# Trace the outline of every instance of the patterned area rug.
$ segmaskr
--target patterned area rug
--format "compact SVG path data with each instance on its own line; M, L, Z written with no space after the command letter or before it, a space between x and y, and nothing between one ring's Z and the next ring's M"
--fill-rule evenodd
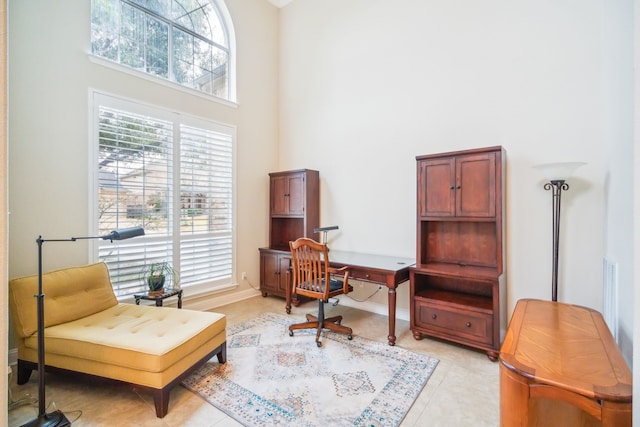
M305 320L290 316L267 313L249 321L227 327L227 364L219 365L215 357L185 380L183 385L201 396L211 404L246 426L398 426L428 380L438 363L437 359L356 336L350 341L343 335L324 331L322 339L322 347L318 348L315 342L315 330L297 330L292 338L288 334L287 325Z

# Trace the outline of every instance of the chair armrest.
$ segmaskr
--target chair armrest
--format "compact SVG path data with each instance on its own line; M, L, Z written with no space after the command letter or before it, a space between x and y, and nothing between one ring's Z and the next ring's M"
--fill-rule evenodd
M348 281L350 273L349 271L349 267L348 266L344 266L340 268L336 268L330 267L328 269L329 273L337 275L342 274L343 276L343 290L344 294L350 293L349 292L349 288Z

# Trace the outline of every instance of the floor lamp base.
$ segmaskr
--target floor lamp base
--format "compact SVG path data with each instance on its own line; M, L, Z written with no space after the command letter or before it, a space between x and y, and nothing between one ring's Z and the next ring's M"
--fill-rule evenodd
M40 415L35 419L21 426L22 427L40 427L44 426L49 427L64 427L71 426L71 424L64 414L59 410L54 412L43 414L45 415Z

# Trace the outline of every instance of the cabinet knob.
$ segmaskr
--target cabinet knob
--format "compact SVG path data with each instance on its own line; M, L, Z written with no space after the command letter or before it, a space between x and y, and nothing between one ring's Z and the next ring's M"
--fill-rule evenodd
M436 320L435 319L437 318L437 315L436 314L432 314L432 319Z
M450 187L451 191L452 190L455 188L452 184Z
M462 186L458 185L457 184L456 189L460 189L461 187Z
M469 327L467 328L471 327L471 322L467 322L466 325L466 327Z

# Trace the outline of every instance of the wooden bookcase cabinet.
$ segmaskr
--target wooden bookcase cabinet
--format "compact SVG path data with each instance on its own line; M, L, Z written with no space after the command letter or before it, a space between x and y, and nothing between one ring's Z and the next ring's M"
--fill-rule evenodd
M301 237L313 237L315 228L319 227L319 172L315 170L305 169L270 173L269 248L260 248L260 288L263 296L270 294L282 297L286 296L286 287L288 283L291 259L289 249L289 242Z
M492 360L497 360L501 339L501 330L506 324L505 302L504 233L503 208L504 204L505 151L501 146L422 156L417 156L417 241L416 266L410 270L410 326L415 339L421 339L425 335L441 338L484 350Z

